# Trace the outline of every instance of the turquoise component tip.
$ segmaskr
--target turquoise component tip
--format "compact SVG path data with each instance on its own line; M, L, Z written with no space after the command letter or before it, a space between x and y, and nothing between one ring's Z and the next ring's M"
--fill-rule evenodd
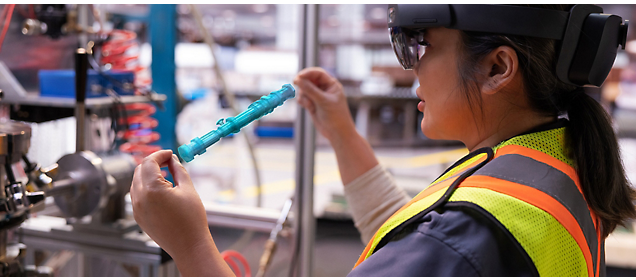
M193 154L191 149L189 146L189 144L185 144L179 147L178 148L178 152L180 157L187 162L189 162L193 160L194 158L194 154Z
M178 149L179 156L184 160L187 162L189 162L193 160L195 155L199 155L204 153L206 150L206 148L203 142L199 137L195 137L195 138L191 140L191 142L180 146Z

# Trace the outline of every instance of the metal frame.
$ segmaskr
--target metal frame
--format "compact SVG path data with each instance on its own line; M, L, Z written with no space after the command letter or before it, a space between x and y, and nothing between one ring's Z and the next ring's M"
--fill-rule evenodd
M116 262L139 265L139 276L160 276L162 261L162 249L147 236L136 232L121 236L113 235L102 235L73 230L72 226L66 224L65 219L56 217L41 216L39 217L32 217L22 224L20 230L21 242L27 246L26 264L35 264L34 254L35 250L56 251L67 250L79 253L84 257L98 257L118 261ZM84 269L83 273L89 271Z
M291 269L291 275L296 276L307 277L312 275L316 223L313 211L314 181L315 130L310 115L305 109L299 109L295 125L296 169L295 173L296 185L294 200L294 230L295 234L294 239L293 263ZM317 57L318 49L319 4L304 4L302 8L301 35L299 69L318 65Z

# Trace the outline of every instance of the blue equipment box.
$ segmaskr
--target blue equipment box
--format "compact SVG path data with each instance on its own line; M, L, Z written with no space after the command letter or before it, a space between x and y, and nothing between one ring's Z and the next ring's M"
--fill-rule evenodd
M258 137L267 138L293 138L294 127L287 127L265 126L259 126L255 129L255 133Z
M89 70L87 76L86 98L99 97L107 97L106 90L109 88L115 91L118 95L134 95L134 73L130 71L111 71L105 72L111 79L104 77L94 70ZM63 70L41 70L38 72L40 91L40 96L55 97L66 97L75 98L75 71L70 69ZM116 80L118 83L114 83L110 80ZM124 84L126 88L121 88Z

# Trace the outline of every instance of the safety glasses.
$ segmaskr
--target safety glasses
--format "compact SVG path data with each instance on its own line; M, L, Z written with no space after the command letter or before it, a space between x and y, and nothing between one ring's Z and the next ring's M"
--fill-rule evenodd
M417 33L397 26L389 28L390 37L392 46L398 60L404 69L408 70L412 69L419 60L419 59L424 53L427 44L423 41L421 33Z

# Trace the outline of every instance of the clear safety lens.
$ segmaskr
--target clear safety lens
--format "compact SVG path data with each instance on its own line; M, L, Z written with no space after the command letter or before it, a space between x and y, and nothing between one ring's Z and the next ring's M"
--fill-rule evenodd
M390 27L389 30L391 42L394 51L398 60L405 70L413 69L412 68L418 61L421 55L423 55L425 47L419 44L416 38L408 35L405 30L399 27Z

